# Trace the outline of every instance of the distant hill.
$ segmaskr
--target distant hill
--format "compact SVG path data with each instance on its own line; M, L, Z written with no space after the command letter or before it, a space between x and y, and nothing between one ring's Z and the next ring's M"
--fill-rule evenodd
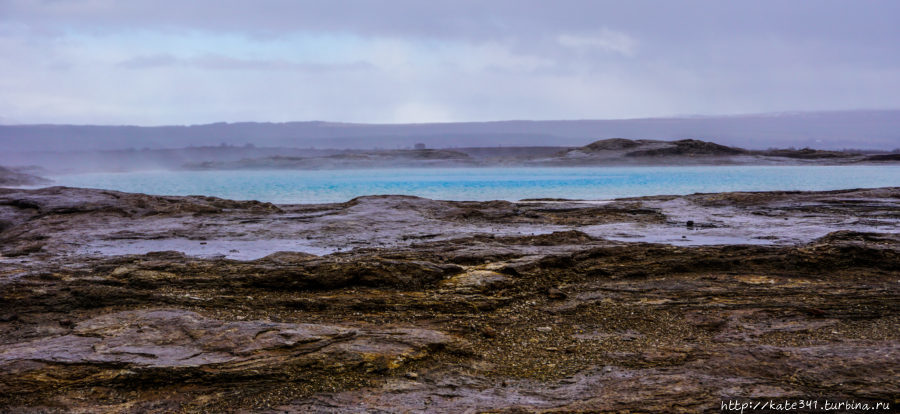
M364 124L313 122L264 123L220 123L203 125L142 127L134 126L28 125L0 125L0 143L5 151L54 151L176 148L225 144L241 146L248 143L261 147L356 149L393 149L411 147L418 142L431 148L518 146L547 146L576 147L600 139L618 137L634 139L676 140L689 138L713 141L722 145L760 150L772 147L810 147L818 149L856 148L886 150L900 148L900 111L896 110L862 111L807 112L734 116L632 119L620 120L521 121L414 124Z
M280 155L233 160L212 160L182 164L174 168L200 170L337 169L413 167L417 168L440 167L533 167L564 166L685 165L843 165L861 163L892 163L896 160L888 156L895 154L866 154L854 151L835 151L811 149L782 149L750 150L694 139L672 141L654 140L632 140L621 138L599 140L581 147L487 147L458 149L344 150L331 154L324 153L295 156Z
M666 165L840 165L862 163L896 163L898 153L882 151L840 151L803 148L752 150L693 139L669 141L640 139L611 138L596 141L583 146L519 146L465 147L446 149L417 148L413 149L350 149L336 150L275 147L233 146L228 145L166 149L137 149L89 151L0 152L0 164L17 166L17 172L47 175L95 171L114 172L148 170L213 170L326 169L464 167L516 167Z
M655 140L633 140L621 138L613 138L596 141L582 147L570 148L555 155L555 160L564 160L584 165L603 165L632 162L650 164L662 164L723 163L761 165L773 163L788 164L809 164L809 162L818 162L822 164L842 164L864 162L888 162L897 160L894 153L884 154L868 154L855 150L826 150L807 148L789 148L754 150L722 145L716 143L692 139L671 141ZM542 161L549 162L553 160L545 157Z

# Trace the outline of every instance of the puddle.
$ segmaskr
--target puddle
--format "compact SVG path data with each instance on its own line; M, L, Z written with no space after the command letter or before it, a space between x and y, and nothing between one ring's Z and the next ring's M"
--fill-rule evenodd
M777 221L771 222L748 220L742 223L731 223L727 226L711 228L686 228L682 226L644 225L629 223L617 223L582 227L580 230L592 236L617 241L658 243L683 246L718 245L788 245L808 243L835 231L846 230L864 232L897 232L897 226L892 224L883 226L851 225L841 223L829 224L804 224L793 220L787 222Z
M629 242L635 242L658 243L682 246L721 245L738 245L742 244L759 245L769 245L773 244L778 240L752 238L729 236L707 235L694 235L674 236L671 234L662 234L624 235L620 234L618 235L607 235L599 236L611 240ZM600 235L588 233L595 237Z

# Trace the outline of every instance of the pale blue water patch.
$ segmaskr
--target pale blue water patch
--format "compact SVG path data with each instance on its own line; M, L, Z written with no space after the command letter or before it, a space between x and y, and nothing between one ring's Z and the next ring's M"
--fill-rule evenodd
M311 203L342 202L361 195L401 194L448 200L517 200L529 198L605 199L664 194L687 194L699 192L797 190L824 190L900 186L900 166L862 165L858 166L721 166L653 167L504 168L381 169L351 170L188 171L149 171L118 173L94 173L53 176L56 185L106 189L162 195L205 195L240 200L257 200L278 203Z

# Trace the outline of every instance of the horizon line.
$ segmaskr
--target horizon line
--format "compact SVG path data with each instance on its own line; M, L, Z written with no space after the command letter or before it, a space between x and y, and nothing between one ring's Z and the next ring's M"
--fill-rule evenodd
M315 120L275 121L222 121L188 124L157 124L153 125L125 124L85 124L63 123L6 123L0 122L0 127L56 126L63 127L125 127L148 128L173 127L197 127L223 124L227 125L246 124L297 124L301 123L314 124L326 124L350 126L406 126L429 125L470 124L481 124L519 122L573 122L596 121L622 121L692 119L758 117L769 117L791 115L843 113L864 112L900 112L900 108L870 108L868 109L817 110L798 110L763 112L754 112L712 115L696 114L623 118L583 118L561 119L503 119L484 121L451 121L383 123Z

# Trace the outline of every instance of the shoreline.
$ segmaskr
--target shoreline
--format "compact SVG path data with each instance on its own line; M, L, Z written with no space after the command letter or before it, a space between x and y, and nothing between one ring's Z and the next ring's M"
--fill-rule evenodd
M900 166L848 166L840 168L797 166L784 167L744 166L740 167L680 166L676 167L633 167L511 168L381 169L377 170L307 171L292 170L144 172L74 174L58 177L55 185L101 188L164 195L181 195L202 194L231 199L256 200L279 203L323 203L344 202L352 198L373 193L414 195L432 199L486 201L493 199L512 201L535 198L608 199L665 194L689 195L696 192L813 190L826 191L832 189L888 186L900 184Z

